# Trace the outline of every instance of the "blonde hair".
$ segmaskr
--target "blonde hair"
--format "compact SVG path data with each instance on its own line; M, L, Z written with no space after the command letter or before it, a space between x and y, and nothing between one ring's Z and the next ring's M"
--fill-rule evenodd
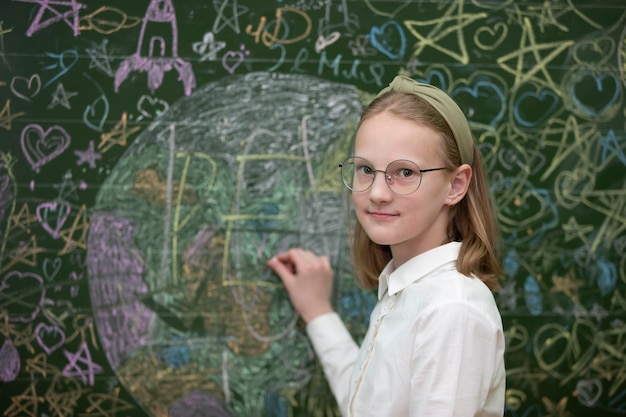
M495 215L495 207L490 193L482 159L475 142L472 169L473 173L467 193L463 199L452 208L448 234L449 239L462 242L457 262L457 270L467 276L475 275L494 292L499 286L498 277L502 275L498 254L499 236ZM445 120L431 105L417 95L391 91L378 96L362 113L359 125L366 119L386 111L397 116L431 128L440 133L442 138L442 157L447 168L454 169L461 165L461 157L452 132ZM392 258L390 247L386 245L379 245L370 240L357 220L352 235L351 253L357 279L365 289L377 288L379 274Z

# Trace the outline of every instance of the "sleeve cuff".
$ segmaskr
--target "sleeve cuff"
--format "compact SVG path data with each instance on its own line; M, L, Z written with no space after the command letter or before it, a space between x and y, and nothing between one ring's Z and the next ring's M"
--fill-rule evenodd
M307 324L306 331L318 355L323 355L325 351L334 346L345 343L354 343L353 339L342 320L336 312L321 315Z

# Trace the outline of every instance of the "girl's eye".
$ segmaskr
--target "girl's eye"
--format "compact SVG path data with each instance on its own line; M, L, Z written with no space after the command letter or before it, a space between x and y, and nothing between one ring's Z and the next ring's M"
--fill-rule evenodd
M408 168L403 168L398 171L398 176L404 178L409 178L413 176L414 175L414 171Z
M358 167L358 172L359 172L366 175L371 175L373 171L371 167L363 165Z

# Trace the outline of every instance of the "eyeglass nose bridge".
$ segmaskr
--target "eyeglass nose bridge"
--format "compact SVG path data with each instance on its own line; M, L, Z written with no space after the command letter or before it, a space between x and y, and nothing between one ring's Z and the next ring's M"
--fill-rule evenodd
M379 170L372 170L372 179L370 185L367 187L365 191L371 188L375 181L377 172L381 172L383 174L385 181L387 185L391 190L391 185L393 184L393 180L392 176L388 174L386 170L382 170L378 169Z

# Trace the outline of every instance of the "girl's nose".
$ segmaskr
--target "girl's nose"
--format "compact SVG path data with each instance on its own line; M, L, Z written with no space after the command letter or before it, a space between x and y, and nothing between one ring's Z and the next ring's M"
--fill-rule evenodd
M370 200L378 202L383 201L387 201L391 198L391 194L394 192L391 190L387 181L386 173L382 172L378 172L375 176L374 180L369 190L368 190Z

